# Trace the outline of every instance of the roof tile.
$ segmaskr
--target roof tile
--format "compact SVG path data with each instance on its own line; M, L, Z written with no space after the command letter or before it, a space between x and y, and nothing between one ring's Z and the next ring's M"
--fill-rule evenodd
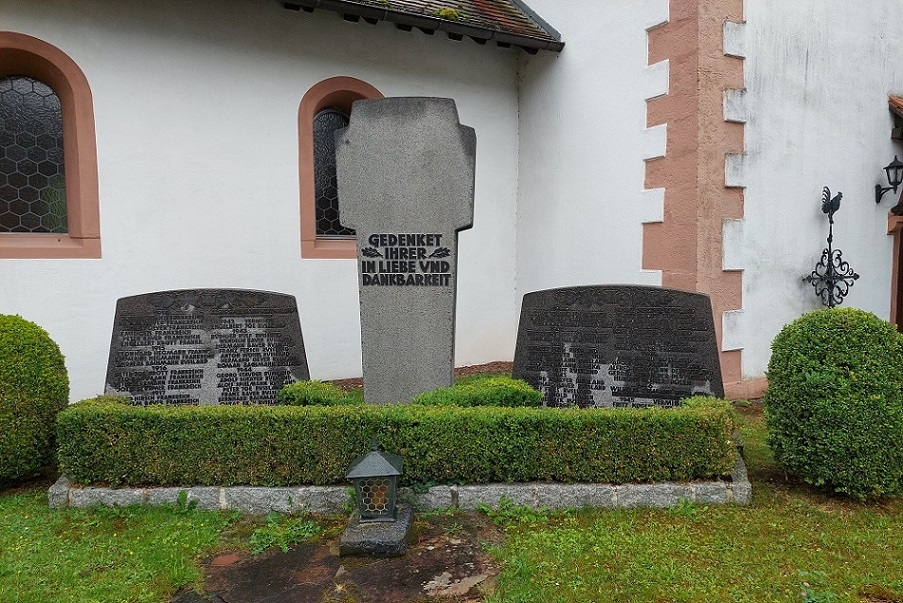
M504 46L515 45L531 52L541 49L560 51L564 45L558 32L534 13L520 0L288 0L283 3L287 8L303 8L309 11L319 7L355 17L360 17L369 22L384 20L408 27L417 27L429 33L438 30L446 31L451 38L458 39L466 35L482 43L490 39Z

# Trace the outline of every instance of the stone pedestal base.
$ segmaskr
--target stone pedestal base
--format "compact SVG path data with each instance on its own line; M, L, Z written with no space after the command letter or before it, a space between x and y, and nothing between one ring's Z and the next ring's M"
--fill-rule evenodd
M390 557L405 555L407 542L413 519L413 512L411 508L406 506L398 506L397 511L397 520L393 522L361 522L359 513L355 511L350 518L348 526L340 537L339 552L341 556L358 555L370 555Z

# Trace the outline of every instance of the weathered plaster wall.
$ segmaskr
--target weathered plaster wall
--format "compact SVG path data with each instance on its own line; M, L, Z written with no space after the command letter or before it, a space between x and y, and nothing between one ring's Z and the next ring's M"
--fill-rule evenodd
M0 313L17 313L44 326L61 346L70 372L73 401L99 393L103 386L115 304L118 297L157 290L198 287L236 287L279 291L297 296L312 378L324 379L360 375L360 335L355 261L300 259L298 215L297 112L302 95L317 81L340 74L364 79L388 96L446 96L456 100L462 123L476 128L478 140L474 228L460 235L457 359L458 365L512 358L516 326L514 286L515 204L517 173L517 130L516 51L398 31L389 25L350 24L332 12L298 13L283 10L278 3L223 0L212 5L171 0L149 3L124 3L111 1L7 0L0 5L0 28L35 36L65 51L83 69L93 91L96 121L103 256L101 260L0 260Z
M746 114L746 155L730 166L737 183L745 187L744 220L725 226L725 265L743 269L743 309L733 319L732 345L743 347L743 377L751 378L763 376L770 354L770 343L782 326L807 311L821 307L812 287L801 280L815 266L826 243L828 219L819 209L822 186L845 195L835 223L835 246L843 250L843 256L861 276L844 302L889 319L892 240L886 233L888 209L897 201L889 192L879 206L874 201L874 184L886 184L882 169L903 147L889 139L893 121L888 109L887 95L903 93L903 5L894 0L875 0L871 2L788 2L781 0L746 0L742 42L746 49L745 84L741 112Z
M645 0L627 5L617 0L532 0L529 5L563 34L566 46L560 54L542 53L522 59L520 69L520 161L517 218L517 298L531 291L559 286L611 283L660 284L660 272L642 269L642 222L661 219L663 191L644 191L644 160L664 153L665 127L646 129L646 99L667 93L667 64L647 68L647 29L668 20L668 0Z

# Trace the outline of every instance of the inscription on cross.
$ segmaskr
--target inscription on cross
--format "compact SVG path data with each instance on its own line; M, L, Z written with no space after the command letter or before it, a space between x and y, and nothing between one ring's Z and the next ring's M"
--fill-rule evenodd
M336 132L336 156L341 222L357 232L364 390L367 403L406 402L419 393L451 384L453 368L458 232L472 226L476 135L472 128L460 125L456 108L452 99L420 98L390 98L355 102L348 128Z
M361 286L447 286L451 285L450 262L440 258L447 258L451 253L450 249L441 246L442 234L373 234L368 239L369 246L361 250ZM366 260L362 257L380 259Z

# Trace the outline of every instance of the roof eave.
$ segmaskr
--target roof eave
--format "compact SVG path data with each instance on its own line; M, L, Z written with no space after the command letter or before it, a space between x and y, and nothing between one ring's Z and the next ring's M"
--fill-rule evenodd
M564 43L560 39L560 34L539 18L540 24L550 30L550 34L557 38L553 41L512 34L495 29L462 24L449 20L412 14L394 10L354 4L348 4L340 0L285 0L281 2L285 8L294 10L303 9L309 12L320 8L340 13L347 19L352 16L354 21L361 18L370 23L385 21L390 22L403 29L408 30L415 27L430 35L438 31L446 32L453 39L460 39L466 35L482 45L491 40L504 47L517 46L532 54L540 50L559 52L564 48ZM531 18L538 19L532 12Z

